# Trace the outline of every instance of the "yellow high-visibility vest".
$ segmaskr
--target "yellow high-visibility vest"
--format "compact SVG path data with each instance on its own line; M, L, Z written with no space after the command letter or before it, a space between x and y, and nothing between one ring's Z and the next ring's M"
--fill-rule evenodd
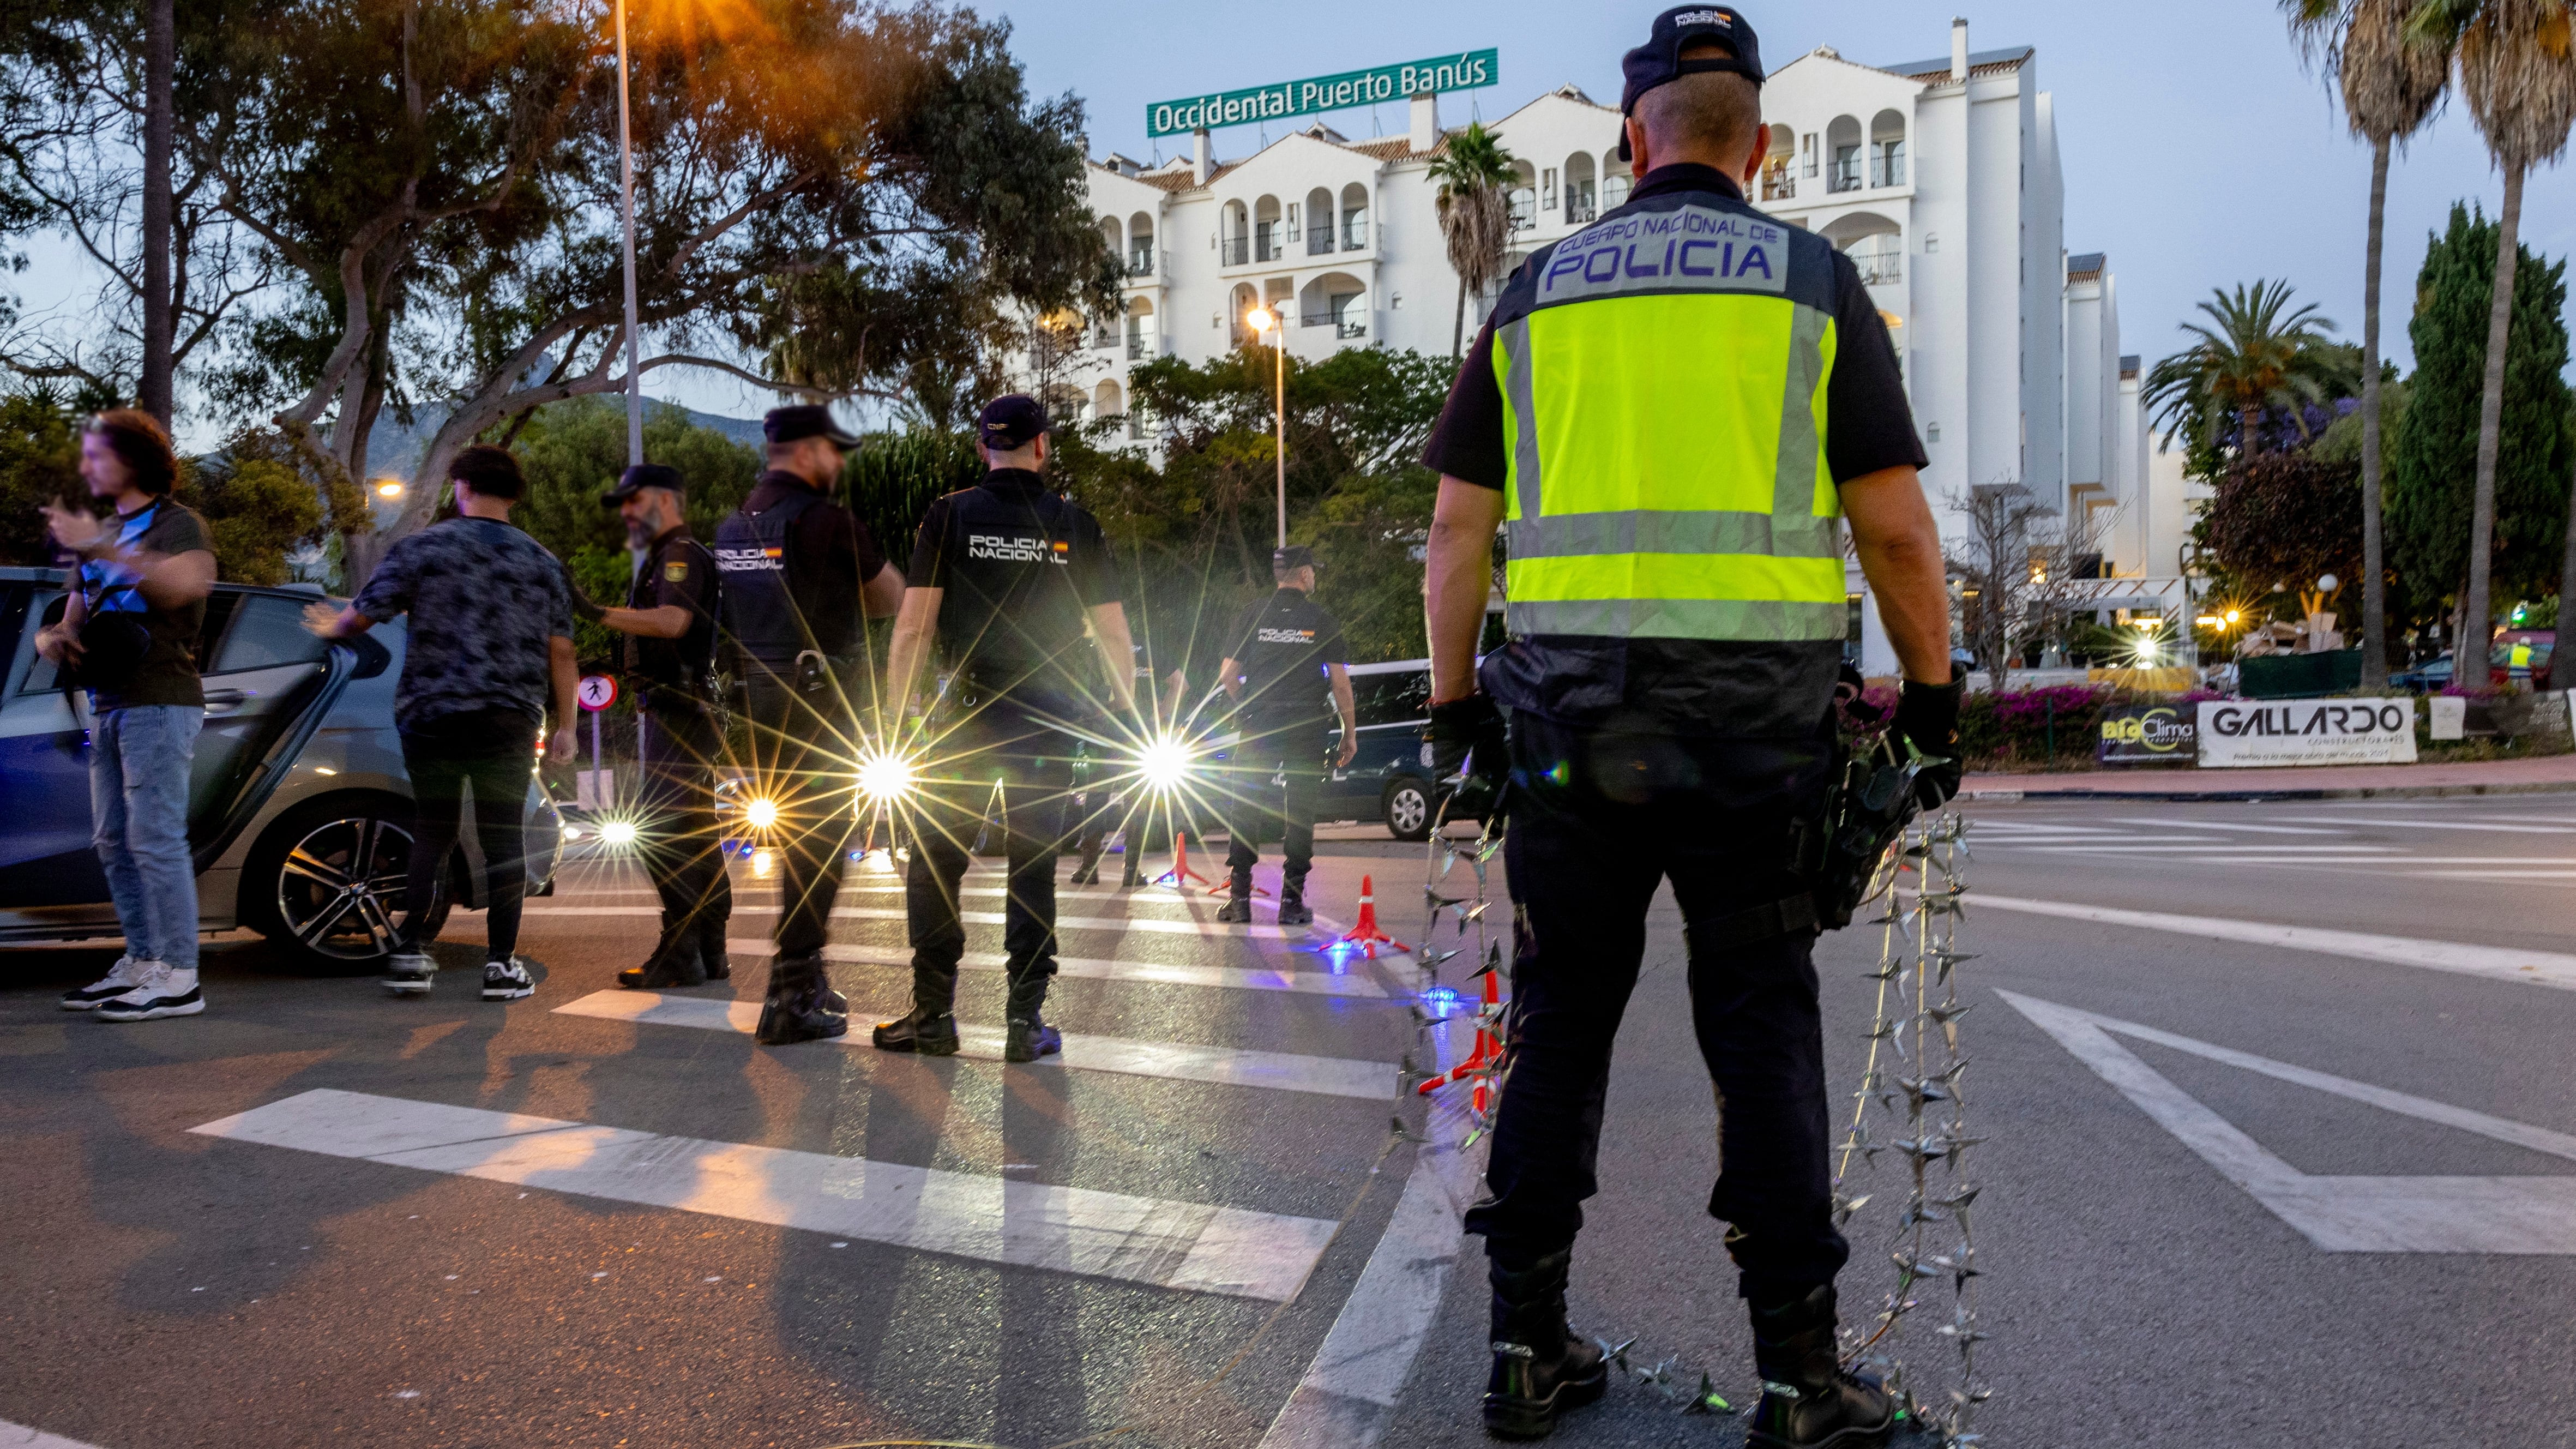
M1496 303L1492 364L1505 406L1508 627L1513 634L1783 642L1842 640L1849 627L1838 494L1826 462L1827 391L1836 351L1834 248L1822 238L1772 220L1747 204L1709 193L1681 193L1634 204L1529 259Z

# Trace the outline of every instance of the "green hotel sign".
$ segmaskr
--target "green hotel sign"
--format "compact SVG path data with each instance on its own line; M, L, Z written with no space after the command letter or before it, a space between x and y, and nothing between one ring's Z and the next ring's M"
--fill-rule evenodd
M1415 94L1476 88L1495 84L1498 51L1486 49L1413 62L1151 104L1148 109L1148 135L1158 137L1226 126L1279 119L1405 98Z

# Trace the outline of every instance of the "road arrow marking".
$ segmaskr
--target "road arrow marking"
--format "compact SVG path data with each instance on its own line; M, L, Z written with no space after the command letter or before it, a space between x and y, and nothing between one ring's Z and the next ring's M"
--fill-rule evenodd
M2576 1160L2576 1137L2462 1109L2009 992L1997 993L2219 1172L2322 1251L2576 1255L2576 1177L2380 1177L2311 1175L2300 1172L2151 1068L2111 1037L2120 1034L2532 1150Z

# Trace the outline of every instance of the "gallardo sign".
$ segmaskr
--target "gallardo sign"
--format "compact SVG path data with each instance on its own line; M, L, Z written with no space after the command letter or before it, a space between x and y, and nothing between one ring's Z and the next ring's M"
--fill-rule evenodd
M2198 705L2199 764L2203 767L2411 763L2417 759L2413 699L2329 699L2284 702L2204 701Z
M1158 103L1148 107L1148 133L1150 138L1404 99L1412 95L1485 87L1496 82L1498 51L1489 49L1407 63Z

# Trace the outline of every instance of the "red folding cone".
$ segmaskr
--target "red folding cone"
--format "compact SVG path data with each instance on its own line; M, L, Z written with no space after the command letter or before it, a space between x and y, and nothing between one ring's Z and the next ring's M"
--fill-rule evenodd
M1379 926L1374 908L1373 877L1364 874L1356 924L1340 938L1338 942L1361 945L1367 959L1375 960L1378 943L1384 943L1391 951L1404 952L1410 949L1387 935Z
M1428 1096L1440 1088L1473 1077L1476 1082L1471 1101L1472 1110L1481 1119L1488 1110L1491 1094L1491 1068L1500 1056L1500 1043L1493 1030L1500 1017L1499 971L1484 972L1483 1002L1478 1018L1478 1032L1471 1055L1448 1072L1428 1079L1417 1088L1418 1095Z
M1188 882L1195 881L1205 884L1207 880L1189 867L1186 850L1186 834L1175 829L1173 836L1174 858L1171 870L1150 880L1151 886L1169 884L1176 889L1186 892Z

